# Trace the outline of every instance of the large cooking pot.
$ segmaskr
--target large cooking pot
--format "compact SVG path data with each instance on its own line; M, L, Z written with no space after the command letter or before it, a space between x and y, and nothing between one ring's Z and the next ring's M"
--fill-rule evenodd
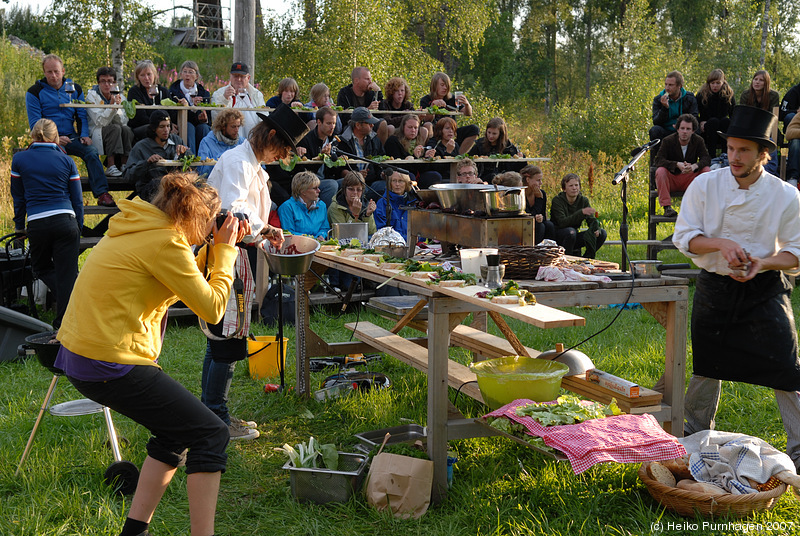
M526 206L525 187L515 187L499 186L495 185L494 188L480 190L484 196L485 203L488 209L487 212L492 215L515 215L524 213Z
M333 236L336 240L357 238L364 245L366 245L368 241L368 222L353 222L349 223L332 223L332 230Z
M439 204L441 206L436 190L424 189L420 189L418 190L413 190L413 194L417 196L424 205L427 206L433 203Z
M279 251L275 251L275 248L268 244L262 250L266 257L271 272L281 275L290 276L301 275L308 271L314 258L314 254L319 250L320 246L319 242L312 238L298 235L290 235L285 237L283 245Z
M669 264L665 264L661 261L657 260L639 260L635 261L630 261L631 270L635 278L640 279L659 279L661 276L661 271L666 270L689 269L692 267L687 263Z
M484 184L443 183L432 185L430 189L436 192L439 199L439 203L443 209L448 209L458 212L464 212L470 210L488 212L484 195L482 191L488 187Z

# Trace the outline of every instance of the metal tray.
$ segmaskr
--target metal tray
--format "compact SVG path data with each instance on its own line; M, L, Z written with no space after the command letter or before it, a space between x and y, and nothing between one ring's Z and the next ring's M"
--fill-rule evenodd
M412 444L419 440L426 442L427 438L427 432L425 428L417 424L404 425L355 434L356 437L368 451L381 444L386 434L389 433L390 437L386 444Z
M346 502L361 488L368 459L366 455L339 452L339 469L335 471L321 468L295 468L287 461L283 468L290 471L290 485L292 496L299 500L323 504L330 502Z

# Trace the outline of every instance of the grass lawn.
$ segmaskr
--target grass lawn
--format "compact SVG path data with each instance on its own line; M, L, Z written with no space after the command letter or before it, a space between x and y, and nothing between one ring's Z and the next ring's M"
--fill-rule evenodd
M426 424L426 375L389 357L371 363L369 369L387 374L394 383L390 389L354 394L324 403L299 399L291 391L285 394L263 393L263 382L250 379L245 362L237 366L231 393L233 414L258 421L262 437L254 441L231 444L228 470L223 476L217 518L217 534L334 535L388 534L452 535L620 535L659 534L653 523L676 523L666 534L743 534L723 519L715 530L698 524L696 532L683 519L665 512L652 500L636 476L637 465L603 464L576 476L567 463L557 462L504 438L487 438L453 441L449 447L457 456L454 485L446 499L417 521L401 521L374 511L359 494L347 503L324 506L299 503L290 496L288 474L281 469L286 459L272 447L307 440L310 435L350 452L356 442L353 434L408 422ZM51 377L33 358L22 362L0 364L0 454L5 462L0 469L0 535L118 534L124 520L129 498L116 497L103 483L102 474L112 461L102 417L98 415L68 418L45 416L30 457L18 479L14 471ZM663 364L664 330L642 309L624 311L614 326L582 347L599 367L647 386L654 384ZM785 448L786 436L770 389L726 382L717 428L743 432L764 438L779 448ZM160 362L166 371L198 395L205 339L192 321L172 322ZM586 327L541 330L511 321L511 325L524 344L541 349L553 348L556 342L574 343L606 325L615 313L614 309L571 309L587 319ZM183 474L180 470L156 513L150 530L156 535L188 534L188 513ZM338 316L336 312L319 310L312 315L312 325L327 341L347 340L351 334L340 326L358 319L388 326L388 322L365 311ZM130 442L123 449L123 457L140 466L145 454L146 431L128 419L115 414L116 430ZM750 522L793 522L800 517L800 504L786 493L772 512L756 516ZM468 417L480 416L487 410L479 404L461 395L455 404ZM56 390L55 403L77 398L77 392L64 379ZM294 329L286 328L290 340L287 385L294 385ZM275 328L254 324L256 334L275 334ZM452 349L452 357L465 363L470 359L464 351ZM313 382L320 381L327 373L313 373ZM763 534L791 534L797 531L783 530Z

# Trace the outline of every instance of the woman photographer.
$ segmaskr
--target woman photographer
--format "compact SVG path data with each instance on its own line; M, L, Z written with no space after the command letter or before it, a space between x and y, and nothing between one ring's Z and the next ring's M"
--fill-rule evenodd
M119 201L120 213L111 218L107 235L93 249L75 283L75 293L92 299L71 300L58 334L61 345L55 364L83 395L145 426L152 434L131 507L121 535L146 535L152 516L177 468L185 463L192 536L212 536L221 472L226 469L228 428L191 393L158 366L168 307L180 299L199 317L213 323L222 318L232 283L237 240L250 230L230 215L220 230L213 223L220 206L217 192L192 173L171 173L162 178L152 204L139 198ZM196 259L190 245L203 243L210 232L214 234L209 246L212 267L206 280L198 265L205 259ZM110 281L116 282L114 292L95 292Z

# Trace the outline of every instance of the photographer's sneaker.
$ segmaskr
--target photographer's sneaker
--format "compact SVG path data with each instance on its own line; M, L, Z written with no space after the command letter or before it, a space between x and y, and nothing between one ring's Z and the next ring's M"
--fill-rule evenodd
M243 426L237 423L232 422L228 427L229 428L230 440L250 440L258 438L260 435L259 431L254 429Z
M255 421L246 421L230 415L230 420L232 424L237 424L241 426L253 429L256 429L258 425Z
M111 165L106 169L105 174L108 177L120 177L123 175L122 171L118 169L115 165Z

